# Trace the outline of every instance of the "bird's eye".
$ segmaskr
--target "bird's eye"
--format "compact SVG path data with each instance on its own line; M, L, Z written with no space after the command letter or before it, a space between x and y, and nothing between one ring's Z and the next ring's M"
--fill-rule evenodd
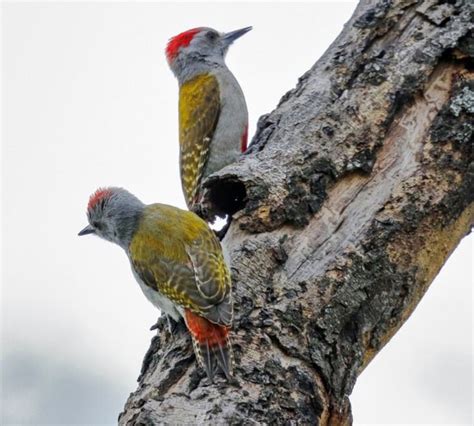
M98 222L93 222L93 224L92 224L95 229L101 230L101 226L102 227L100 223Z
M206 33L206 37L211 41L212 41L216 40L218 35L217 34L217 33L213 31L209 31Z

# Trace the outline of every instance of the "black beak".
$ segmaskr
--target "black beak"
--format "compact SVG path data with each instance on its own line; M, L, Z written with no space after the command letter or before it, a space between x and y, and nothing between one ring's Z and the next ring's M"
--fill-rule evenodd
M81 236L89 234L95 233L95 229L90 225L88 225L78 233L78 236Z
M222 38L227 46L233 43L234 41L242 36L251 30L252 28L251 26L243 28L227 33L224 34Z

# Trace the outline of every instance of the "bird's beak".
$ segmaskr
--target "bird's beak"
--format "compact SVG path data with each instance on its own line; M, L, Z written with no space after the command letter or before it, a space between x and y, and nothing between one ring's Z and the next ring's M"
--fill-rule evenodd
M89 234L95 233L95 229L90 225L88 225L78 233L78 236L81 236Z
M251 26L233 31L226 33L222 36L222 39L226 45L227 46L228 46L234 42L234 41L242 36L251 30L252 28Z

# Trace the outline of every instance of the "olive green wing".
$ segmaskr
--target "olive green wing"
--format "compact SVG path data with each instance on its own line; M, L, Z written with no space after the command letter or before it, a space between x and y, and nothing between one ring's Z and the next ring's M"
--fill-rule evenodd
M204 299L202 299L200 294L195 285L195 281L192 269L188 265L183 265L172 260L155 257L145 261L135 256L132 260L132 265L135 271L142 281L149 287L170 299L174 303L183 307L191 309L195 313L202 315L213 306Z
M216 77L210 74L201 74L182 84L180 88L179 103L179 118L180 162L181 182L186 202L189 208L195 203L203 173L209 154L210 145L215 131L221 107L219 85Z
M196 239L186 248L194 273L197 289L202 299L217 306L220 319L224 324L229 324L232 322L233 314L231 278L229 270L224 258L221 246L214 233L211 231Z
M233 317L230 273L225 263L221 247L214 234L208 227L206 223L191 212L181 212L179 217L173 217L173 212L169 211L167 217L173 219L171 223L149 229L145 229L132 240L129 251L132 266L139 277L146 285L168 298L174 303L199 315L217 324L230 325ZM182 222L176 223L176 218Z

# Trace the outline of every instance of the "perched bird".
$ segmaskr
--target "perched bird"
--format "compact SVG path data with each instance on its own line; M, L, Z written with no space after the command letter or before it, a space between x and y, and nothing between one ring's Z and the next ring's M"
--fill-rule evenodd
M192 210L200 198L200 187L202 179L235 161L247 148L248 111L242 89L234 76L227 67L224 60L229 46L238 38L250 31L252 26L226 33L220 33L211 28L201 27L183 32L170 39L166 48L167 61L179 84L179 131L181 183L188 208Z
M87 208L88 224L78 235L95 234L104 239L117 244L124 249L131 263L133 273L146 297L158 308L177 322L182 316L192 337L194 349L198 362L205 370L211 382L218 365L229 380L232 369L232 356L229 333L233 317L233 307L230 274L219 242L206 223L194 213L163 204L146 205L133 195L122 188L111 187L98 189L90 198Z

